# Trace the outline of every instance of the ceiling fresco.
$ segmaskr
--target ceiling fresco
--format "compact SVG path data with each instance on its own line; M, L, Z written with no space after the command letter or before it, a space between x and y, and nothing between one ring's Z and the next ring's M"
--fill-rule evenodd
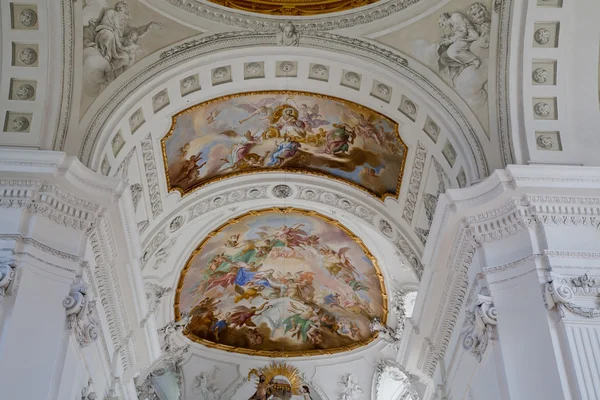
M490 62L491 16L491 0L476 2L469 0L454 0L420 21L396 32L381 36L377 40L413 56L445 80L469 105L485 128L489 129L489 113L487 108L488 94L488 66Z
M379 0L257 0L250 1L246 0L208 0L214 3L223 6L249 12L281 16L304 16L324 14L343 11L363 6L377 2Z
M174 116L171 131L161 140L169 191L177 190L184 195L207 184L227 177L246 173L275 171L298 172L327 176L356 186L383 200L387 196L398 197L407 148L398 134L398 125L387 117L357 104L318 94L288 91L246 93L222 97L194 106Z
M191 339L210 347L248 354L271 356L298 356L340 352L360 347L373 339L369 324L373 318L386 318L387 310L385 288L382 275L376 261L359 238L337 222L315 212L291 208L273 208L249 213L231 220L209 235L194 251L181 274L175 300L176 318L191 317L184 333Z

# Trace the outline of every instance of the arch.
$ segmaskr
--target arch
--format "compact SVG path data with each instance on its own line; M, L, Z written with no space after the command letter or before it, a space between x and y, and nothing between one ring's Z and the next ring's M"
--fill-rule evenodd
M485 176L489 173L488 165L480 139L485 136L477 120L464 102L433 74L416 62L371 42L325 33L303 34L300 39L301 48L276 47L275 33L231 32L205 36L174 46L162 53L150 56L139 65L149 64L145 69L125 81L117 79L112 85L113 90L105 90L92 106L82 121L85 132L79 155L85 164L97 170L100 163L100 152L126 113L157 87L170 78L183 77L183 71L189 71L218 60L223 64L228 58L230 64L251 56L257 47L261 47L264 58L272 60L278 57L296 57L329 63L347 60L346 65L352 65L372 73L367 82L382 81L397 92L408 90L430 109L442 120L441 124L452 134L460 153L464 157L468 176L473 182ZM240 78L234 85L208 85L213 97L231 92L235 85L237 93L257 85ZM378 103L392 112L396 112L396 102L392 105L389 99ZM298 78L288 81L291 85L296 83L300 88L311 79ZM281 85L273 82L265 82L274 89ZM331 81L326 85L321 82L323 88L334 85ZM353 92L345 90L349 98ZM336 91L341 86L335 83Z

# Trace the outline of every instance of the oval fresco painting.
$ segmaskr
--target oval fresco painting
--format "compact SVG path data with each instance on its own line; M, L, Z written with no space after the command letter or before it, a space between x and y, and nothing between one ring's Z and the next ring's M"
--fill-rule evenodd
M352 184L382 199L388 196L398 197L399 190L407 149L398 134L398 125L387 117L354 103L322 95L300 92L272 91L237 94L214 99L192 107L174 116L171 129L161 141L169 190L178 190L184 195L206 184L231 176L254 172L281 171L309 173L323 175Z
M387 314L385 289L382 276L375 260L360 240L340 224L315 212L289 208L283 209L276 208L249 213L230 221L206 238L193 253L181 275L175 302L175 311L177 319L190 318L184 332L188 337L205 345L229 351L270 356L286 356L319 354L350 350L370 342L374 337L369 328L370 321L376 317L385 320Z

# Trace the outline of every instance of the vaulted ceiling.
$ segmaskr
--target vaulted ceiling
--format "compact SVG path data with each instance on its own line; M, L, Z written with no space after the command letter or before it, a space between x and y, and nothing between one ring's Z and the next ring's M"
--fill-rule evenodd
M563 116L564 78L569 73L556 65L570 38L558 40L559 26L565 17L560 2L540 9L531 4L526 24L527 38L511 36L512 1L470 0L288 1L114 0L61 1L61 8L43 0L32 0L29 5L3 3L2 45L13 53L2 61L2 96L9 100L2 111L4 144L66 151L100 174L124 179L130 185L143 254L142 273L150 297L158 287L171 290L156 316L160 326L176 317L177 282L195 248L233 220L257 210L294 208L314 212L343 226L376 259L383 283L383 307L391 308L392 293L417 289L424 266L422 260L439 194L448 189L472 185L508 163L529 161L574 160L573 138L564 137L572 125ZM347 353L317 357L318 362L297 359L296 366L309 369L315 385L327 394L329 381L318 381L317 374L342 361L351 369L365 359L372 364L383 356L395 357L382 341L365 342L363 347L349 347ZM197 376L199 359L207 357L238 378L257 361L250 354L234 359L222 347L198 345L186 370ZM468 27L470 36L466 42L451 38L454 25ZM509 69L518 67L522 72L518 81L509 81ZM591 116L582 126L582 138L597 118ZM582 158L593 160L593 154L584 152ZM391 314L388 323L399 322ZM191 377L186 390L192 391Z

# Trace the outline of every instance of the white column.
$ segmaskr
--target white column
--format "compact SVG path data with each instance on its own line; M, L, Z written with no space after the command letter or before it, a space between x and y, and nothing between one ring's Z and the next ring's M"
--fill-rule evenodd
M134 227L133 208L126 186L118 180L97 175L73 158L66 157L65 153L0 149L0 354L0 399L47 400L82 398L94 393L100 397L110 392L124 400L134 399L132 377L139 364L149 364L156 358L158 338L152 317L141 327L141 321L147 313L147 305L139 275L131 272L131 268L139 268L140 242Z
M57 374L61 375L64 358L64 348L69 334L66 328L66 315L63 301L68 294L79 270L78 256L65 251L72 246L50 247L44 243L57 242L56 238L60 237L66 243L81 243L83 232L55 225L37 216L30 215L23 219L27 224L17 231L10 232L2 231L0 238L17 238L17 240L2 240L3 256L13 261L15 278L4 295L11 300L5 302L0 333L0 392L2 398L27 399L48 399ZM27 237L22 236L21 232L27 232ZM35 384L30 380L35 376Z

